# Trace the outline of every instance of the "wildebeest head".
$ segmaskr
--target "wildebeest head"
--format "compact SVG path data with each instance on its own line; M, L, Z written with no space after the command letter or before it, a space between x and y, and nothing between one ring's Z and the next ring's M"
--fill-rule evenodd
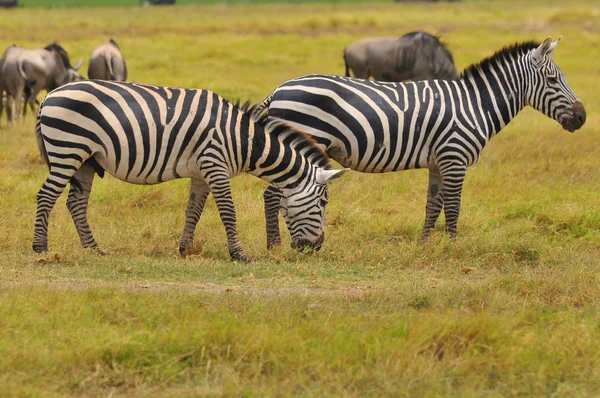
M60 69L64 69L64 73L63 76L55 76L57 85L57 87L72 81L85 79L78 72L78 71L82 64L82 60L81 58L75 66L70 65L70 60L68 54L64 48L57 43L52 43L44 48L45 50L55 54L58 66L60 66Z

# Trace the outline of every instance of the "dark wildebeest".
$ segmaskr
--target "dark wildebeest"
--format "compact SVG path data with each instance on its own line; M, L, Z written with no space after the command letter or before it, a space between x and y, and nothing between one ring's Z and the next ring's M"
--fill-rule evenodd
M93 50L88 68L88 78L91 79L109 80L116 81L125 81L127 78L127 70L126 63L118 45L112 38L108 42L98 47Z
M24 96L24 104L23 115L25 115L27 104L34 110L36 98L41 90L45 89L49 92L71 81L83 78L77 71L81 65L81 59L75 67L71 66L67 52L57 43L52 43L44 48L32 50L24 49L14 45L8 48L5 53L2 68L2 89L6 91L10 111L9 121L18 120L22 100Z
M2 96L2 100L0 103L0 121L2 114L5 102L8 108L7 113L9 122L13 120L14 98L14 94L18 89L20 93L23 93L25 85L23 78L14 79L19 76L17 68L17 61L18 55L24 50L14 44L6 49L0 61L0 95Z
M456 79L458 75L454 63L452 55L443 43L436 37L424 32L412 32L399 37L382 37L364 38L354 42L346 47L344 51L344 58L347 77L350 77L350 69L354 73L355 77L367 79L372 76L377 81L397 82L409 80L413 81L435 79Z
M27 94L25 103L29 103L33 111L36 98L40 91L44 89L49 92L63 85L73 81L84 79L78 72L83 60L80 58L76 66L71 66L68 54L61 45L53 43L42 49L31 50L38 54L46 66L46 72L41 68L26 69L20 66L20 70L27 83L25 90ZM20 65L24 66L32 62L25 53L19 54Z

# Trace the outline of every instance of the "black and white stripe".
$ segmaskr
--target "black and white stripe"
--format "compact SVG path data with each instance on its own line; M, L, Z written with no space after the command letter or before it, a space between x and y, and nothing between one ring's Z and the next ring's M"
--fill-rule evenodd
M230 178L241 172L247 172L273 184L283 191L283 203L288 209L285 216L292 238L292 245L320 248L324 238L323 227L324 212L327 199L327 182L342 175L344 170L329 170L327 156L303 134L280 122L266 123L266 117L253 119L247 107L240 107L209 91L172 88L93 80L68 84L50 93L41 104L36 127L38 144L51 172L37 195L37 209L33 247L36 252L47 251L48 215L67 184L71 184L67 204L84 247L98 249L87 221L87 208L94 175L98 174L102 177L105 171L124 181L137 184L154 184L179 178L191 178L192 182L180 250L183 255L193 244L193 235L209 193L213 194L227 234L229 252L234 260L247 261L236 231L236 216L230 189Z
M331 157L346 167L363 172L377 173L419 168L429 168L429 183L423 239L427 239L443 207L446 217L446 231L454 237L456 233L462 187L467 167L475 163L489 140L516 116L520 110L529 105L558 121L566 130L573 131L581 127L585 121L585 109L566 82L562 72L550 58L558 43L548 39L542 44L528 42L507 47L481 62L466 69L458 80L436 80L400 83L388 83L326 75L309 75L290 80L280 85L255 111L261 112L268 108L268 117L287 122L311 135ZM278 190L271 186L265 194L268 242L269 247L279 242L277 219Z

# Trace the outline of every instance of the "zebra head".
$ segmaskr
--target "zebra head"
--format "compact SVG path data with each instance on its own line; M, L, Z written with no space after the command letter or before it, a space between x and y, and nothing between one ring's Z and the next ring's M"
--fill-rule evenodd
M313 172L313 178L308 179L305 184L301 184L295 187L283 187L281 190L283 195L281 199L281 211L291 236L292 244L292 248L302 249L303 248L310 248L318 251L322 246L324 239L324 223L325 209L328 202L328 183L340 177L348 171L348 169L338 170L328 170L320 167L316 167Z
M530 52L530 57L533 68L533 74L530 81L534 82L533 88L527 91L527 103L549 117L559 122L564 129L573 132L582 127L586 120L586 114L584 106L567 83L562 71L554 62L551 57L562 37L553 43L550 37L546 38L544 42L535 49Z

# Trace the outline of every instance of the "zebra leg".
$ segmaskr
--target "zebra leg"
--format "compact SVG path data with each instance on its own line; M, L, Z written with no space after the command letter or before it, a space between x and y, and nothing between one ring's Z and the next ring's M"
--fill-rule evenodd
M84 164L74 175L70 182L70 188L66 204L74 222L78 234L83 247L87 249L92 249L101 255L105 254L99 248L94 238L88 223L87 216L88 204L95 172L92 167Z
M200 218L210 190L207 184L203 181L199 179L192 179L189 198L186 213L186 219L179 247L180 254L185 255L189 253L193 247L194 233L198 222Z
M466 166L462 164L452 164L442 170L441 168L442 185L444 206L444 212L446 219L446 233L448 233L453 240L457 236L457 224L460 211L460 204L463 184L466 172Z
M431 231L435 226L436 222L443 207L444 203L442 185L442 179L439 171L436 167L429 169L429 179L427 200L426 209L426 216L421 238L421 241L425 241L429 238Z
M278 217L282 192L277 188L271 185L264 191L264 206L266 222L267 245L267 249L270 249L281 244L281 241L279 225L279 217Z
M227 243L229 252L232 259L247 263L249 260L244 252L237 233L236 218L236 214L232 198L229 178L227 174L223 173L218 175L212 174L211 177L207 182L214 197L222 221L225 227L227 238Z
M70 181L71 175L66 175L51 169L50 174L43 184L36 197L37 203L36 219L35 223L33 244L32 247L35 252L39 253L47 251L48 244L47 240L48 230L48 217L57 200L64 190L66 186ZM60 171L64 171L62 168Z

